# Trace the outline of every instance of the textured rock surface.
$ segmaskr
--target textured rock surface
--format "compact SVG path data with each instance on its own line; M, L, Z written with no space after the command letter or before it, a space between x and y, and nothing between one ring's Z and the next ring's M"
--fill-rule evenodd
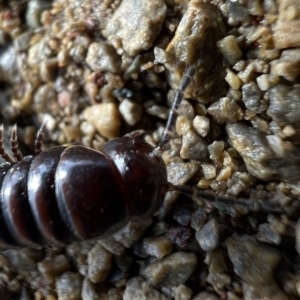
M166 15L166 6L164 1L151 1L151 2L144 0L139 2L138 6L134 0L124 0L109 21L104 31L104 35L109 39L113 36L120 37L123 49L130 55L136 55L142 51L148 49L152 46L155 39L159 33Z
M243 279L243 288L246 299L288 299L278 286L273 277L273 272L280 262L280 256L278 252L270 247L260 244L252 237L245 235L241 236L235 235L228 238L226 242L229 257L234 266L234 271Z
M243 123L227 124L227 130L230 141L235 148L243 158L248 171L254 176L263 180L272 180L277 179L289 182L294 182L300 179L299 175L300 161L299 152L295 146L290 142L281 140L278 136L272 135L267 135L261 131L249 127Z

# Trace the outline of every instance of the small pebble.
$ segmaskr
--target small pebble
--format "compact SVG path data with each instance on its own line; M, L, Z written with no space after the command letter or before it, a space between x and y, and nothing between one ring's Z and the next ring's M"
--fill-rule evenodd
M172 242L169 240L164 236L156 236L154 237L150 237L143 239L143 248L146 253L151 256L153 256L157 258L161 258L171 253L173 248Z
M167 300L167 299L164 295L157 291L150 285L140 277L138 276L139 277L134 277L129 280L126 285L126 288L123 295L123 300L134 300L132 299L147 300L153 299L162 300Z
M110 271L112 264L112 258L113 258L112 254L103 248L100 243L96 243L96 245L89 251L88 256L88 277L93 283L97 283L105 281Z
M57 278L56 277L56 281L55 285L59 300L82 300L81 296L82 282L81 276L77 273L67 272L61 276Z
M86 108L83 113L84 117L88 123L92 124L101 135L107 139L111 139L119 136L119 132L121 124L119 113L117 107L114 103L100 103L102 104L97 104Z
M201 228L200 231L196 232L196 238L201 248L205 251L209 251L213 250L218 246L219 242L219 238L220 232L218 224L216 220L212 219Z
M196 267L197 263L197 259L195 254L191 253L179 252L175 252L164 258L157 260L140 268L140 275L143 277L153 286L160 289L166 286L177 286L180 284L184 284L191 275Z

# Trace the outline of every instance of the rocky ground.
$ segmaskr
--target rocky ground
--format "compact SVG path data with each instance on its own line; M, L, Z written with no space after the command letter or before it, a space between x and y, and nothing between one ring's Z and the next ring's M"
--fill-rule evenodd
M160 141L174 94L184 73L189 66L195 66L196 72L182 102L170 146L162 155L167 167L169 181L174 184L197 186L199 190L211 191L218 195L239 199L246 205L210 205L198 199L192 200L172 192L168 193L162 206L153 218L142 223L129 223L122 231L101 240L75 243L61 248L27 249L5 249L0 254L0 299L72 300L123 299L228 300L249 299L300 299L300 225L299 218L300 174L300 3L296 0L154 0L56 0L52 2L45 0L11 1L0 1L0 122L5 125L5 132L9 137L13 123L17 123L21 150L25 153L32 153L36 129L46 121L45 146L80 144L100 150L106 141L137 129L145 130L144 140L155 146Z

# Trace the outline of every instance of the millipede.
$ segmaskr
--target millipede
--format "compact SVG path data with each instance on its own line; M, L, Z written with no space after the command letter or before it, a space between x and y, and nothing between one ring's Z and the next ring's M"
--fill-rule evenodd
M35 156L23 156L18 149L17 128L13 128L11 139L11 149L15 159L8 155L3 146L3 125L0 129L0 155L7 161L0 165L0 247L8 248L17 246L26 247L40 247L46 245L59 245L81 240L100 238L114 233L126 225L130 220L138 222L152 216L161 206L167 191L177 191L188 196L193 199L198 198L213 204L232 205L238 204L246 207L250 210L277 210L262 201L247 199L236 199L207 192L188 186L175 186L167 181L167 171L166 166L161 156L172 135L172 129L177 117L177 110L186 89L195 74L195 68L190 66L183 76L175 95L174 99L162 137L156 148L139 138L144 132L140 130L134 131L122 137L116 138L105 143L102 151L97 151L86 146L74 145L68 147L58 146L42 151L42 144L44 125L39 129L35 143Z

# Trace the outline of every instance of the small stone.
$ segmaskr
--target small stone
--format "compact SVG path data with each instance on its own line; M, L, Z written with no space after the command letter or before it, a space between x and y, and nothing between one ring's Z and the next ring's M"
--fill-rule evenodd
M224 150L224 142L222 141L215 141L210 145L208 146L208 150L210 157L211 160L217 160L221 159L223 150Z
M99 243L108 251L116 256L120 256L121 255L125 252L125 248L123 245L116 241L112 235L111 235L104 238L99 239L98 242Z
M210 130L210 122L209 118L205 117L206 116L201 116L197 115L193 120L193 126L194 128L201 137L206 137Z
M123 300L131 300L135 299L144 300L156 299L159 300L167 300L167 298L162 294L157 291L152 287L145 281L140 277L138 276L139 277L134 277L129 280L126 285L126 288L123 295Z
M268 90L267 93L270 103L267 111L267 115L269 116L276 122L287 124L295 123L300 121L300 116L298 112L300 109L300 84L296 84L292 85L288 84L277 84Z
M252 128L241 122L240 123L230 124L226 127L230 142L242 157L250 174L260 179L268 181L269 180L280 180L288 182L294 182L300 179L300 157L296 147L290 141L284 141L276 135L268 135L261 131Z
M183 226L188 226L190 222L192 214L192 210L190 207L183 205L177 205L175 208L173 215L173 219L176 220L177 223Z
M171 286L177 286L180 284L184 284L189 278L193 272L196 267L197 263L197 259L194 253L190 253L180 252L176 252L164 258L157 260L140 268L140 275L143 277L153 286L160 289L164 287Z
M272 65L271 74L278 75L276 76L281 76L287 80L292 81L292 82L296 81L300 73L300 49L289 49L282 51L280 58L277 60L273 60Z
M201 165L205 179L208 180L212 179L216 177L216 170L215 166L212 165L208 163L204 163Z
M106 42L93 42L95 43L91 43L88 49L87 57L86 58L86 62L93 71L107 72L116 73L120 72L121 62L121 57L116 53L114 47L109 44Z
M174 300L190 300L192 296L193 292L185 285L181 284L179 286L175 288L174 293Z
M256 113L261 113L267 110L268 106L268 102L263 96L262 92L254 82L249 82L251 83L244 84L242 88L242 100L247 108L252 111Z
M116 36L121 39L123 48L130 56L135 56L142 51L149 49L160 32L166 16L167 8L165 3L163 0L153 1L148 1L146 0L140 1L138 6L135 0L124 0L120 5L115 12L112 17L108 22L103 34L106 38L110 39L111 36ZM134 20L134 22L130 22L129 20Z
M112 263L112 254L103 248L100 243L96 243L96 245L89 251L88 256L88 277L93 283L97 283L105 281L110 271Z
M269 89L273 86L278 83L279 79L280 78L276 75L268 74L262 74L256 78L256 81L258 86L261 91L265 91Z
M171 253L172 251L173 246L171 241L169 240L164 236L156 236L154 237L150 237L143 239L143 248L146 253L151 256L154 256L158 258L161 258Z
M274 278L274 271L280 261L280 254L275 249L257 242L253 237L246 235L239 235L235 234L226 240L226 244L228 249L228 256L233 264L235 273L239 275L244 282L243 285L244 296L248 299L261 299L259 300L267 299L286 300L288 299L278 286Z
M220 123L228 122L229 123L233 123L243 119L243 112L239 105L233 100L232 100L227 97L223 97L218 101L212 104L207 110L207 112L211 115Z
M191 129L187 133L183 134L182 141L182 146L180 152L180 156L182 159L199 160L204 160L208 157L207 145L206 141L199 136L195 131Z
M180 163L175 162L171 162L171 163L167 165L167 173L168 181L172 183L174 185L182 185L186 183L197 171L199 167L196 163L191 162L187 163L183 163L179 162Z
M137 222L129 221L127 225L113 235L115 240L122 244L124 247L129 248L136 242L139 240L144 233L147 228L151 225L152 221L152 219L146 219L142 222Z
M220 232L218 224L216 220L215 219L211 219L210 221L203 226L200 230L201 231L196 232L196 238L201 248L205 251L209 251L213 250L218 246L219 242L219 238Z
M152 116L158 117L158 118L166 120L168 116L168 110L166 107L157 105L155 101L151 100L146 102L145 101L144 105L143 105L147 113Z
M280 235L274 232L270 227L268 223L264 223L259 225L259 231L256 235L256 239L260 241L272 244L278 245L281 243L281 239Z
M111 139L119 136L119 132L121 124L119 113L117 107L114 103L101 103L86 108L83 113L85 119L96 128L99 133L107 139Z
M38 263L38 269L42 275L46 278L48 282L52 284L54 282L55 278L59 276L65 272L65 271L69 270L71 266L66 256L61 254L56 256L47 258L42 261Z
M82 292L81 294L82 300L101 300L100 296L98 293L96 288L93 284L89 279L85 278L83 282L82 288Z
M142 107L139 104L132 101L128 99L124 99L119 106L119 111L122 116L127 124L131 126L135 125L141 118L143 113L142 111Z
M185 116L183 115L179 115L176 121L176 133L181 136L189 131L191 127L191 123L189 119Z
M218 42L217 41L217 45L220 51L226 59L231 65L233 65L241 58L242 54L242 53L236 41L236 38L232 35L228 35L230 36L227 36Z
M202 209L198 209L192 214L191 223L191 227L197 231L198 231L202 228L206 221L207 216L204 210Z
M80 274L76 273L66 272L61 276L56 279L56 281L55 285L59 300L82 300L81 296L82 280Z
M182 227L183 226L179 226L175 227L172 227L169 231L167 235L167 236L172 242L173 243L180 248L184 248L192 239L192 233L190 228Z
M273 37L274 43L276 48L281 49L296 47L300 47L300 35L299 31L300 23L300 6L298 0L285 0L279 2L279 11L277 21L273 27Z
M229 69L227 69L227 74L225 78L226 82L229 84L232 89L237 90L239 89L242 83L240 78L233 72Z
M224 86L225 69L223 63L223 58L217 46L217 42L225 36L226 31L221 14L217 7L208 1L191 0L189 1L174 35L171 41L166 48L154 48L155 62L157 63L164 64L168 71L168 81L173 90L177 90L180 81L185 71L187 65L195 67L196 71L191 82L185 91L185 96L189 98L201 100L202 103L207 103L215 100L224 93ZM210 33L208 39L207 32ZM214 59L210 59L213 55ZM184 62L183 64L177 62Z

